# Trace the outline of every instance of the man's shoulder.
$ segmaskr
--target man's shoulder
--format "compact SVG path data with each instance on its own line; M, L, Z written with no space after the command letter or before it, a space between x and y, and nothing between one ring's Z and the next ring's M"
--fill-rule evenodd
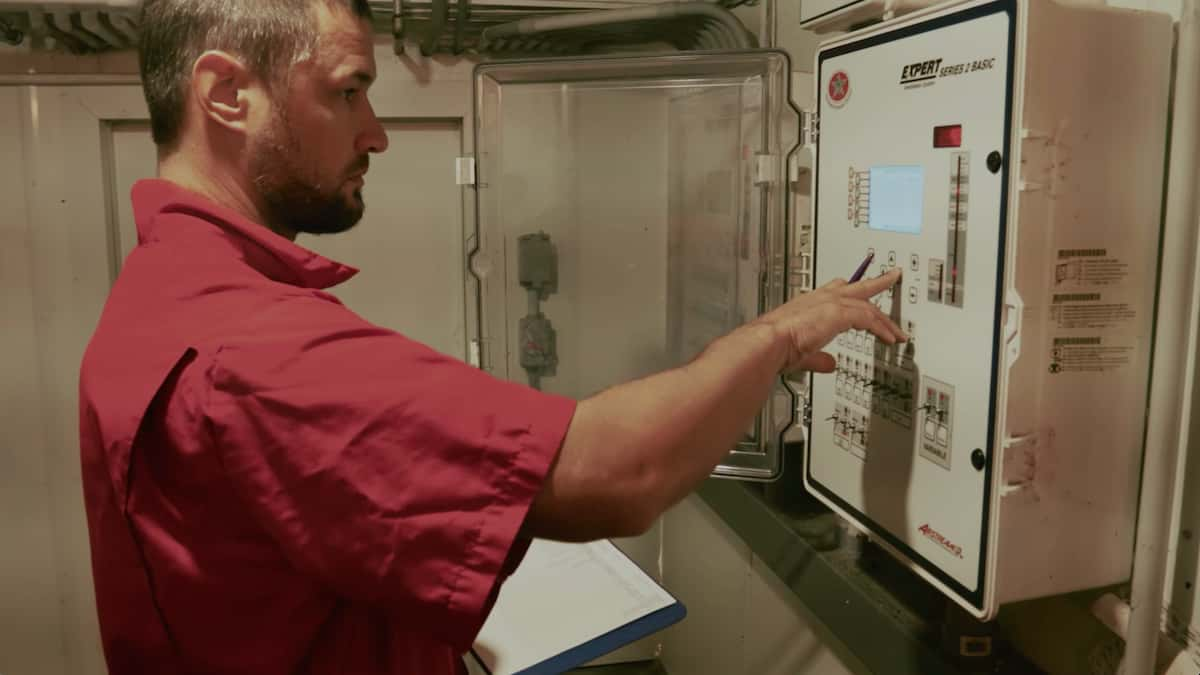
M183 255L170 244L140 246L128 257L108 297L84 357L83 368L136 367L139 363L172 359L189 350L208 354L227 345L273 339L281 343L336 330L369 328L370 324L344 306L333 294L316 289L305 288L273 280L244 265Z

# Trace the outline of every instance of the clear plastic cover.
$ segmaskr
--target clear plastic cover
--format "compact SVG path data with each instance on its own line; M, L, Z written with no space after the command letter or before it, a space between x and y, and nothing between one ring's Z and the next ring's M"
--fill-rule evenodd
M613 385L688 362L713 340L783 301L788 248L786 166L800 127L787 90L790 71L786 55L774 50L716 54L682 54L527 61L481 65L476 71L477 239L471 263L479 303L473 322L478 333L482 366L496 375L580 399ZM769 481L781 471L780 435L793 421L794 399L783 385L716 474Z

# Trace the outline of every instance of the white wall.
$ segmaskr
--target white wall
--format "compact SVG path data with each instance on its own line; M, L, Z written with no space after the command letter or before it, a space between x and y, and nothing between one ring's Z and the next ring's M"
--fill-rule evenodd
M56 544L50 484L51 476L41 410L42 374L33 358L38 346L34 300L31 294L33 255L24 181L15 180L8 169L4 180L0 180L0 200L7 206L0 211L0 437L0 530L5 545L0 550L0 653L0 671L19 673L45 668L54 673L66 672L61 633L63 624L58 595L58 579L47 563L56 559ZM17 165L23 164L25 141L21 91L0 88L0 156Z

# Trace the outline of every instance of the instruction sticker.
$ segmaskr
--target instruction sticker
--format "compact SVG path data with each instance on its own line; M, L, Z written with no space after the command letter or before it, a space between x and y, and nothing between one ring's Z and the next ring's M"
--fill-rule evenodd
M1124 341L1119 341L1114 344L1099 336L1090 337L1058 337L1053 339L1049 370L1051 374L1086 372L1096 373L1113 371L1127 367L1131 364L1134 354L1134 344Z
M1132 303L1122 298L1108 298L1102 293L1055 293L1051 297L1050 316L1053 326L1059 330L1080 329L1111 329L1132 326L1139 313Z
M1104 247L1058 248L1055 257L1048 305L1049 371L1052 375L1072 373L1107 373L1131 367L1141 339L1143 309L1139 303L1140 297L1129 285L1134 271L1127 260Z

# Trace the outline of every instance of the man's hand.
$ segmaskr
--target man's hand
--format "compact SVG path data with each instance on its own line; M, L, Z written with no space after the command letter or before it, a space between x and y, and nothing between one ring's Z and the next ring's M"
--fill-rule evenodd
M769 325L789 347L785 369L832 373L836 367L836 360L821 349L839 334L851 329L867 330L889 344L908 339L897 324L868 300L900 281L901 273L897 268L887 274L851 284L838 279L799 297L757 319L754 323Z

